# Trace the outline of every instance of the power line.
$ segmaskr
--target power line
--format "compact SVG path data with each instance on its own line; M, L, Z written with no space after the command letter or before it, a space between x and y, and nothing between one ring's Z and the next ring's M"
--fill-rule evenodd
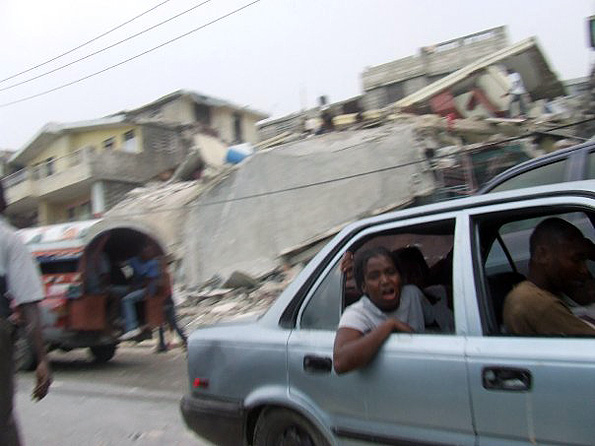
M171 0L164 0L164 1L134 17L85 42L59 55L45 61L8 77L0 80L0 83L4 83L6 81L14 78L38 68L48 64L73 52L84 47L93 42L119 29L145 15L161 6L170 1Z
M163 47L214 24L243 10L261 1L262 0L255 0L247 4L194 29L180 35L163 43L122 61L86 76L39 93L16 100L0 104L0 108L2 108L32 99L60 90L101 74L145 55Z
M25 80L0 88L0 92L5 91L41 78L56 72L101 53L113 48L119 45L157 28L210 2L212 0L206 0L198 4L161 22L112 44L63 65Z

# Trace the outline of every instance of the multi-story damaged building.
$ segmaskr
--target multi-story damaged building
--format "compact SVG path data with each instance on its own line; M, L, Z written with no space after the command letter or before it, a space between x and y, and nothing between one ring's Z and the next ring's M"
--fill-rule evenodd
M100 216L115 204L130 190L174 168L182 162L188 153L190 144L182 138L176 128L157 123L138 123L121 115L106 118L65 124L50 123L44 127L20 150L11 157L10 164L19 169L3 179L9 205L7 212L18 225L42 225L79 220Z
M224 148L232 144L247 142L255 143L257 139L255 123L267 117L266 114L219 99L184 90L179 90L138 108L95 120L61 124L51 123L42 128L28 143L10 158L9 163L14 172L3 179L9 204L7 212L18 226L43 225L99 217L121 200L127 192L153 179L168 177L186 158L201 135L208 135Z
M236 105L224 100L185 90L178 90L138 108L124 113L130 118L141 121L156 121L171 125L177 125L192 126L201 131L212 134L229 145L243 143L249 143L254 144L258 142L256 123L268 117L268 115L253 109Z
M477 60L507 47L509 43L506 27L502 26L471 34L429 46L421 47L418 54L379 65L366 68L361 76L364 93L363 105L366 110L382 108L403 98L419 90Z
M361 76L362 80L363 94L346 100L330 104L329 107L335 115L346 113L356 113L360 111L381 109L419 90L481 58L505 48L509 43L506 27L503 26L486 30L429 46L421 48L417 54L376 66L366 68ZM257 125L261 141L273 138L285 132L301 132L307 118L318 113L316 108L261 122Z

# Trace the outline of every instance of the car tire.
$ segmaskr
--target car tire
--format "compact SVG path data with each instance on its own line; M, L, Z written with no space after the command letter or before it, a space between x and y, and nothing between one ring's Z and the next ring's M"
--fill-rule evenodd
M110 344L108 345L103 345L90 347L91 354L93 355L95 362L99 363L103 363L107 362L112 359L115 354L116 348L116 344Z
M16 369L20 371L33 371L37 366L37 356L34 349L33 344L23 328L18 328L17 337L14 344L14 361Z
M315 428L313 424L300 415L290 410L282 408L268 408L263 411L258 419L255 430L253 446L329 446L329 444L320 432Z

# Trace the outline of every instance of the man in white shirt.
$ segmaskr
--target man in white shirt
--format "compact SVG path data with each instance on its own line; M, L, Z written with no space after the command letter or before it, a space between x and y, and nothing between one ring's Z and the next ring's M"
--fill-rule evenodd
M51 382L51 374L41 333L41 326L37 302L44 298L40 276L31 255L14 230L6 221L3 216L0 216L0 377L0 446L20 446L18 429L13 412L14 384L14 350L15 330L13 309L16 309L24 320L27 334L33 343L37 359L36 384L32 394L33 400L40 400L46 396ZM0 182L0 214L4 211L6 205L2 186Z
M511 69L508 69L508 75L507 77L510 84L509 92L506 94L510 96L509 109L509 116L513 118L513 104L518 102L519 106L519 115L524 118L526 114L526 105L524 101L524 96L527 92L523 82L522 78L519 73Z

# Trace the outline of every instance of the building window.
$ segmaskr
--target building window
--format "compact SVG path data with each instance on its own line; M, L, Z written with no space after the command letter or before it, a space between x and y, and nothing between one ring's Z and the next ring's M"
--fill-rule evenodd
M50 176L54 174L55 172L55 166L54 161L56 160L52 157L51 157L47 159L45 163L45 176Z
M35 180L39 180L41 175L40 168L41 170L40 164L37 164L32 167L32 179Z
M195 120L198 122L207 126L211 126L211 110L208 106L203 104L195 103L194 108Z
M134 130L131 130L124 133L123 140L124 138L124 143L123 147L125 152L132 153L136 153L137 151L137 145L136 141L135 132Z
M92 218L92 209L90 201L87 201L69 206L66 210L67 217L67 221L76 221L87 220Z
M113 150L115 147L115 138L113 137L111 137L103 141L103 148L106 150Z
M79 206L79 219L82 220L86 220L91 218L92 216L91 202L87 201Z
M234 143L238 144L243 142L242 131L242 115L239 113L234 113L233 115L233 119Z

